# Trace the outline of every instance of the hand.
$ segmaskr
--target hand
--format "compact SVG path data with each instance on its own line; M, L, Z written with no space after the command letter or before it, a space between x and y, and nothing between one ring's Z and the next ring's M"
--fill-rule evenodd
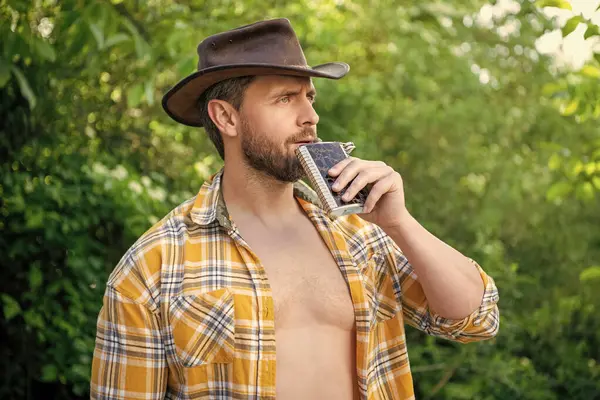
M337 192L350 184L342 198L346 202L355 197L357 193L367 185L373 184L364 207L364 214L359 214L363 219L376 224L385 229L397 226L408 212L405 206L405 202L402 177L393 169L381 161L367 161L352 157L348 157L331 168L328 172L330 176L337 178L333 185L332 189Z

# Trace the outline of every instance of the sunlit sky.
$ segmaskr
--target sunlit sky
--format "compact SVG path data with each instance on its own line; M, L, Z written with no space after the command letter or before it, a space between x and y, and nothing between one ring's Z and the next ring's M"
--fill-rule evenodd
M584 40L583 36L587 28L585 24L580 24L575 31L563 39L560 30L549 33L541 37L537 43L538 51L545 53L556 54L558 63L563 63L571 66L575 68L580 68L593 54L592 49L595 48L598 52L598 39ZM549 16L557 16L562 24L572 16L581 14L587 18L591 18L596 24L600 24L600 12L595 12L596 8L600 5L600 0L571 0L573 11L565 10L554 8L546 8L545 11Z
M554 55L557 65L571 67L577 69L593 56L593 48L600 52L600 40L594 39L584 40L583 36L588 26L581 23L574 32L563 38L560 29L548 33L539 38L536 44L537 50L542 53ZM600 0L571 0L572 11L549 7L544 8L544 12L551 17L557 16L561 27L571 17L575 15L582 15L586 18L591 18L596 24L600 24L600 11L595 11L600 4ZM477 18L477 23L484 25L490 24L492 18L508 13L513 13L519 11L519 4L511 0L498 0L495 6L487 5L482 8ZM510 31L511 27L504 27Z

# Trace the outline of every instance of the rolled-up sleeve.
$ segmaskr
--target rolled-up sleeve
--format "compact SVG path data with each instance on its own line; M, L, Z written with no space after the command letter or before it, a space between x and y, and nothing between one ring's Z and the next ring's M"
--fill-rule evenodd
M102 307L98 317L96 343L93 357L90 387L91 399L164 399L167 380L167 366L164 345L161 337L159 320L156 314L151 312L148 308L109 286L106 290Z
M499 329L498 290L492 277L486 274L480 266L473 260L469 259L477 269L482 279L484 286L484 292L480 306L468 316L462 319L450 319L437 315L429 308L426 296L411 265L403 254L396 248L393 267L395 284L397 289L397 294L402 305L405 321L410 325L428 334L459 342L465 343L484 340L492 338L496 335Z

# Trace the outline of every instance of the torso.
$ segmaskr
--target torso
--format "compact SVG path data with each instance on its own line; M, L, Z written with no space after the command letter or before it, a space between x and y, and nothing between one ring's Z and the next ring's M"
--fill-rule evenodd
M242 236L259 258L266 271L272 291L275 311L276 353L276 388L278 400L309 399L349 400L358 398L355 359L356 349L355 342L354 311L349 289L340 270L316 229L304 214L300 213L294 228L275 232L246 224L237 224Z

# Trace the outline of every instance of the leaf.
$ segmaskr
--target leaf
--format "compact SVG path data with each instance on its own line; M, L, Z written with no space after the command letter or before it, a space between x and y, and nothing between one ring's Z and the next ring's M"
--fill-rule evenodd
M535 3L536 6L541 8L546 7L555 7L563 9L572 10L572 7L569 1L565 0L537 0Z
M11 69L16 78L22 95L27 99L29 103L30 109L34 109L36 105L36 97L28 82L26 78L19 68L15 66L12 66Z
M587 39L593 36L595 36L600 35L600 31L598 26L593 23L589 22L588 25L588 27L585 33L584 34L584 39Z
M34 48L36 52L41 58L52 62L56 61L56 53L52 45L46 41L37 38L34 42Z
M57 378L57 368L54 364L43 365L41 380L45 382L54 382Z
M557 83L555 82L550 82L545 84L542 88L542 93L547 96L549 96L557 94L561 92L565 92L566 86L564 82L565 81L561 81Z
M550 169L551 170L558 170L560 167L562 163L562 159L561 156L555 153L554 155L553 153L548 162L548 166Z
M596 104L593 111L592 116L594 119L600 118L600 102L598 103L596 103Z
M576 193L575 193L577 197L578 198L582 200L587 201L594 199L595 195L595 193L594 186L589 182L583 182L576 187Z
M127 35L123 33L119 33L109 37L104 44L104 48L109 48L115 45L123 42L131 40L130 36Z
M568 20L565 24L562 29L562 33L563 37L566 37L576 29L580 23L584 22L584 20L581 16L577 15L579 16L574 16Z
M29 280L30 290L34 290L38 289L41 285L43 280L43 276L41 270L38 265L33 265L35 266L32 266L29 272Z
M571 192L573 186L568 182L563 181L553 184L547 192L546 196L549 201L553 201L561 199Z
M581 282L585 282L593 280L599 280L600 278L600 266L592 266L587 268L581 272L579 278Z
M576 112L579 105L579 99L575 99L565 106L561 113L564 116L568 116L572 115Z
M590 65L586 65L581 69L581 73L586 76L594 78L600 78L600 68Z
M123 17L122 22L124 26L128 29L132 36L134 40L135 48L138 58L142 59L146 55L149 50L149 46L143 38L133 23L127 18Z
M81 13L77 11L69 11L65 10L62 14L62 18L60 19L58 24L57 27L59 31L65 31L67 30L79 20L80 18Z
M103 49L105 45L104 40L104 34L102 30L97 24L93 23L89 23L90 30L92 33L98 45L98 49Z
M83 26L83 19L79 18L73 22L73 26L72 33L70 41L68 45L68 54L75 55L79 53L90 40L89 36L90 30L86 29L84 24Z
M23 13L27 13L29 5L30 4L26 1L18 0L9 0L11 1L7 1L8 5L16 11Z
M435 16L439 16L458 17L462 18L464 15L460 9L455 6L451 3L437 2L423 2L422 8L430 13Z
M191 55L189 56L184 58L179 61L176 65L177 70L179 74L184 75L186 75L192 73L195 69L196 71L197 64L196 57L195 55Z
M144 88L141 84L137 84L129 89L127 93L127 103L129 108L133 108L137 107L140 103L144 94Z
M596 61L600 64L600 53L594 53L594 55L593 56Z
M144 87L146 101L151 107L154 103L154 84L152 79L146 81Z
M36 229L43 228L45 223L44 218L44 214L41 210L37 209L28 209L26 212L26 227L32 229Z
M570 176L574 177L578 175L582 172L584 168L584 164L580 161L578 160L575 164L572 169L572 173Z
M585 168L584 168L587 175L593 175L596 171L596 163L594 162L590 162L586 164L585 163Z
M20 314L22 310L19 304L15 299L10 296L6 294L2 294L1 296L3 304L4 317L7 321L11 319Z
M27 309L23 314L23 315L26 325L32 328L40 328L40 329L44 328L45 323L43 317L37 312L33 309Z
M10 65L2 59L0 57L0 88L2 88L6 85L9 80L11 75L10 70Z

